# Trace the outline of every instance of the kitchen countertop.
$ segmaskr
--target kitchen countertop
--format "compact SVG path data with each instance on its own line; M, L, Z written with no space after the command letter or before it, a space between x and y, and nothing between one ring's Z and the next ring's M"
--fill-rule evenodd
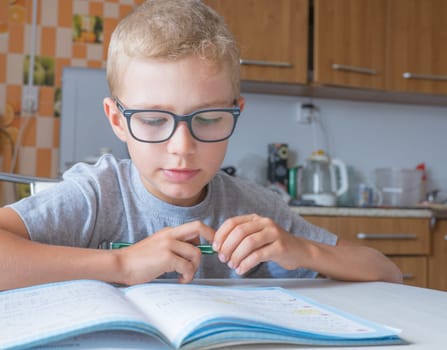
M423 207L419 208L369 208L347 207L324 207L320 206L316 207L310 206L291 206L292 210L301 215L330 216L358 216L381 217L397 217L420 218L430 218L434 216L438 217L442 213L445 218L447 213L432 210L432 209Z

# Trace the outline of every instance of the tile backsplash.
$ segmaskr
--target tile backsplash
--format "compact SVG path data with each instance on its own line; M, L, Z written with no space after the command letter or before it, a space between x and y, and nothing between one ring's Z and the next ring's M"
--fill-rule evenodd
M104 67L109 38L118 21L143 0L37 0L37 24L35 34L35 59L33 83L38 86L39 94L37 112L25 117L21 109L23 89L28 84L29 57L33 40L32 23L33 1L29 0L0 1L0 153L2 160L1 171L12 171L26 175L53 177L58 175L60 104L60 91L62 74L64 67L88 67L95 68ZM14 142L18 145L16 154L14 154Z

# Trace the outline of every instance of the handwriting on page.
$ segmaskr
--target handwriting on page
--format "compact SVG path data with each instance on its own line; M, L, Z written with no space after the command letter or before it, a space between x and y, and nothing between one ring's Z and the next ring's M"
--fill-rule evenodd
M250 289L250 295L242 289L227 289L223 290L191 285L184 286L172 285L154 285L141 288L131 288L125 292L148 316L153 323L173 339L179 335L175 333L175 329L190 329L191 325L210 316L219 317L249 318L256 321L271 323L282 326L311 332L313 331L331 334L362 333L372 331L353 320L341 316L327 310L305 299L301 299L277 289Z
M90 281L73 283L68 289L66 284L56 284L52 286L29 288L11 293L6 292L0 295L0 337L4 343L23 337L24 330L28 332L27 336L31 339L36 336L59 331L66 327L64 319L70 320L71 328L76 328L94 321L100 314L102 319L115 317L138 318L138 314L128 303L119 291L111 286Z

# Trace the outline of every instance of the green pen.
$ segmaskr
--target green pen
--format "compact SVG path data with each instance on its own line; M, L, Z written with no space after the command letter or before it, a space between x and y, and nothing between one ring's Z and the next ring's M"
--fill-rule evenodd
M104 241L100 243L99 248L102 249L118 249L130 246L133 243L123 242L114 242ZM200 249L201 253L205 255L208 255L216 253L210 244L200 244L195 246Z
M215 253L217 252L213 250L212 245L208 244L199 244L201 245L195 245L200 249L201 253L202 254L206 255L210 255Z

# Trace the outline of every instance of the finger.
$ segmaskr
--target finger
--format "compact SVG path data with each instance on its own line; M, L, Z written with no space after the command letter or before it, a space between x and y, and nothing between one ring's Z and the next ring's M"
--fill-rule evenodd
M263 262L270 261L271 259L273 249L271 244L267 244L269 245L265 245L258 249L253 251L248 255L241 260L239 264L235 269L235 272L239 275L243 275L245 274L258 265Z
M256 243L254 242L250 243L252 239L256 239L250 236L260 234L259 239L262 239L263 237L260 233L264 231L264 227L261 221L250 221L239 225L234 228L223 243L221 249L219 253L219 259L223 262L231 261L236 251L239 250L239 255L243 256L247 255L251 251L247 250L246 251L248 244L243 247L241 245L243 241L248 240L249 245Z
M173 231L173 237L180 240L187 241L192 241L200 236L204 237L207 241L212 242L214 238L214 231L212 228L200 221L193 221L176 227L172 229Z
M191 281L200 264L201 255L200 250L189 243L184 242L180 241L175 241L172 245L171 250L173 254L173 259L170 260L170 271L174 271L180 274L180 281L185 283Z
M190 243L189 242L177 241L174 240L171 245L171 251L176 255L194 264L194 265L198 267L200 263L201 255L200 249L199 249Z
M199 245L200 243L200 238L198 237L195 238L191 240L188 240L187 242L195 246Z
M214 236L213 249L220 252L223 242L225 242L227 238L234 229L237 226L243 223L251 221L255 218L256 214L250 214L246 215L243 215L230 218L225 221L219 228L216 232Z
M244 274L259 264L266 261L272 261L284 268L289 270L299 268L301 266L296 253L302 244L301 239L283 230L276 230L275 227L270 226L266 226L266 229L258 235L262 239L256 243L261 246L257 249L252 250L249 254L242 258L238 264L236 255L235 258L235 267L237 274ZM241 247L244 243L244 242L241 243ZM298 254L299 257L302 254Z
M195 273L197 270L197 266L190 261L183 258L183 257L173 254L173 257L172 257L169 271L165 271L168 272L176 272L180 275L179 280L180 282L185 283L190 282L194 277Z
M228 262L228 266L231 268L236 269L240 266L241 262L249 256L254 252L272 243L273 241L269 234L262 230L251 234L242 239L233 252L229 261ZM263 261L254 261L255 265Z

